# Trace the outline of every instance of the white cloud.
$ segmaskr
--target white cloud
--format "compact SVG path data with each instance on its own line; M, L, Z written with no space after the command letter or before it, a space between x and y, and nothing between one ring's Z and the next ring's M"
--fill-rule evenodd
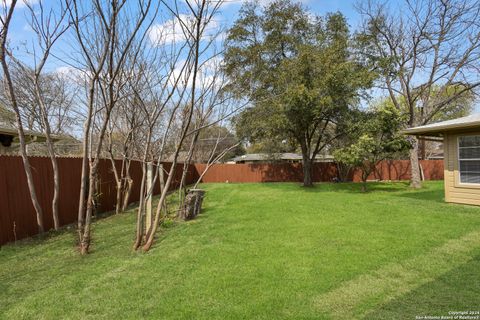
M156 45L177 43L185 41L188 36L188 30L191 30L194 23L194 16L182 14L177 17L173 18L162 23L153 25L148 32L148 36L152 44ZM203 37L204 38L215 36L218 32L220 26L217 20L212 19L204 30Z
M224 8L231 5L241 5L246 1L244 0L225 0L222 4L222 8ZM276 0L260 0L257 2L261 5L267 5L271 3ZM299 2L305 4L311 2L311 0L294 0L294 2Z
M31 7L39 2L39 0L19 0L16 5L16 8L23 8L27 6L28 3Z
M163 23L153 25L148 32L148 35L151 42L156 45L164 43L169 44L175 42L180 42L185 40L185 34L184 29L187 28L193 24L193 18L194 17L182 14L178 16L180 18L175 17ZM185 25L181 24L184 23Z
M196 84L197 88L207 87L213 84L215 87L220 85L223 80L219 78L217 72L222 62L222 58L218 56L208 60L201 64L197 75ZM193 74L188 72L186 67L183 71L182 68L185 64L185 60L182 60L177 63L168 81L171 87L178 81L178 87L183 88L185 87L190 88L193 82Z
M65 79L74 82L80 82L85 80L88 73L84 70L72 67L73 66L60 66L55 69L55 72Z

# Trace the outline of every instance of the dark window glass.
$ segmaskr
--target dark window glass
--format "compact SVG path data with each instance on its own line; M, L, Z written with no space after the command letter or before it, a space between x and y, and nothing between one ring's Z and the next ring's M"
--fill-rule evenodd
M480 184L480 136L464 136L459 138L459 160L460 182L463 183L471 183Z

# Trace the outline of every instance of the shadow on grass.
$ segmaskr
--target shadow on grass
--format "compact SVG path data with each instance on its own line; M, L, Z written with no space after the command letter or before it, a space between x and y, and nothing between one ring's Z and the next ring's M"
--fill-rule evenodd
M68 225L63 226L58 230L51 229L40 235L34 235L27 238L20 239L16 241L11 242L0 245L0 251L3 247L3 249L9 248L9 249L26 247L30 248L43 246L48 245L49 241L63 235L72 235L72 237L77 235L76 230L76 225L77 224L73 223ZM72 244L75 244L75 241L72 241Z
M397 194L398 197L407 198L415 200L418 200L431 201L439 203L445 203L443 190L435 190L422 189L418 190L411 190L411 192L406 192Z
M480 278L478 271L480 268L480 255L477 254L472 260L452 270L433 280L382 306L366 315L363 319L415 319L416 316L447 316L449 311L479 311L480 286L478 286Z
M356 193L361 194L367 194L373 192L400 192L408 190L409 186L409 183L405 181L397 181L393 182L367 182L367 192L362 192L362 184L350 182L334 183L327 182L323 183L315 183L313 187L305 187L299 183L262 183L263 187L275 189L282 189L282 191L291 192L296 192L301 191L310 193L331 192Z

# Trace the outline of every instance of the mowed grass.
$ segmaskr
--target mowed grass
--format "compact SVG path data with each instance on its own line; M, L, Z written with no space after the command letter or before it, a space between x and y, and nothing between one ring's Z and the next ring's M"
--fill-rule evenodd
M145 254L131 251L136 217L132 212L106 218L95 223L93 249L90 255L81 258L74 248L74 231L66 231L42 241L30 240L0 248L0 318L11 319L323 319L413 319L418 315L447 315L449 311L480 310L480 208L443 203L443 183L429 181L423 189L416 191L409 189L406 183L370 183L370 192L362 194L358 184L321 184L312 189L305 189L296 184L203 184L208 191L202 215L192 222L170 224L168 228L162 228L153 249Z

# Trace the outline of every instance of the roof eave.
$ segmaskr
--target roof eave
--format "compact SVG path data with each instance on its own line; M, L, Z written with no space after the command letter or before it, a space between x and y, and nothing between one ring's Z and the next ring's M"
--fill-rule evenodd
M476 127L480 130L480 121L476 122L465 124L451 124L449 125L432 127L424 126L410 128L400 131L404 134L409 135L423 135L438 136L450 131L467 130L472 129Z

